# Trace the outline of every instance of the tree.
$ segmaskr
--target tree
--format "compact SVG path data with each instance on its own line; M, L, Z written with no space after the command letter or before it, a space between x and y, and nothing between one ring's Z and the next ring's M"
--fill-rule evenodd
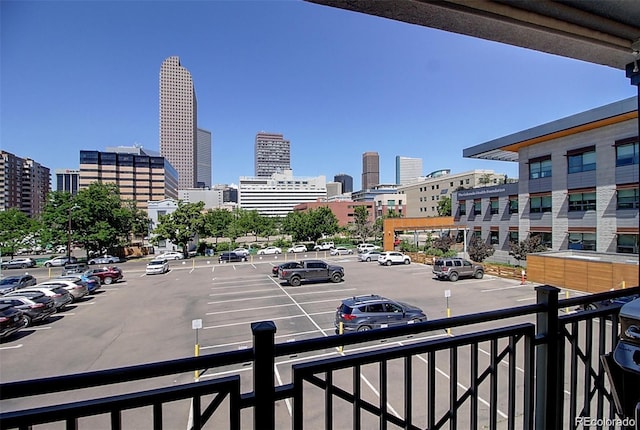
M367 238L373 234L372 224L369 220L369 213L367 207L364 205L360 205L354 208L354 232L355 236L359 238L362 242L362 243L366 242Z
M190 241L194 240L197 234L201 234L206 231L205 224L205 217L202 212L204 207L204 202L188 203L179 200L176 210L159 218L159 223L153 232L154 237L152 242L157 243L162 240L168 240L179 245L182 249L183 254L187 257L188 253L187 245Z
M439 200L437 205L437 209L439 216L451 216L452 212L451 203L451 198L447 196L444 196L443 198Z
M2 255L9 255L13 257L18 249L24 246L24 241L33 236L37 223L17 208L10 208L5 211L0 211L0 251Z
M283 220L281 227L283 232L291 235L294 241L316 241L322 237L335 234L339 228L337 219L331 210L327 207L321 207L317 209L312 209L306 212L298 211L289 212Z
M225 209L217 208L208 211L204 215L203 236L210 237L214 237L217 245L218 237L223 237L228 227L232 221L232 216L231 212Z
M433 240L431 244L431 247L441 250L444 253L448 252L455 242L455 239L450 236L451 235L447 235L445 236L439 237Z
M468 250L469 255L472 261L481 262L487 258L493 255L495 251L493 247L485 242L480 238L476 236L473 236L470 242Z
M526 260L528 253L542 252L547 250L547 247L543 244L539 235L533 235L518 243L514 241L510 243L510 250L509 254L513 256L519 262L522 260Z

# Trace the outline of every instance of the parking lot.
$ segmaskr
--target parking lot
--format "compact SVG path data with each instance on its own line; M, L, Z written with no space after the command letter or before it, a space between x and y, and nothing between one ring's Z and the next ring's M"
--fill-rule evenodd
M3 382L90 371L193 356L197 341L201 355L252 347L251 322L271 320L277 325L276 339L278 343L335 334L334 317L342 298L359 295L377 294L421 307L430 319L446 318L448 305L452 316L529 304L535 301L534 285L485 275L483 279L467 279L451 282L434 279L430 266L421 264L381 266L374 262L360 262L353 255L330 257L321 252L319 257L345 267L345 279L339 283L314 283L293 287L282 284L271 273L272 266L293 257L287 255L254 257L248 262L219 264L215 258L170 261L170 272L162 275L145 276L145 261L130 261L119 265L124 273L124 280L101 288L98 292L37 326L20 331L0 344ZM290 364L313 357L337 355L337 350L278 360L275 375L278 382L289 382ZM250 371L250 365L233 369L207 369L200 375L200 379ZM28 271L40 281L58 273L53 269L38 268ZM4 410L28 406L29 399L16 399L5 403ZM187 383L193 381L193 375L173 376L167 383ZM425 333L421 338L438 338L448 335L445 331ZM192 320L202 320L202 328L196 331L192 327ZM466 332L488 328L492 323L473 328L465 327ZM356 350L379 347L377 345L361 345ZM71 400L72 394L64 393L65 402ZM386 345L404 341L391 339ZM278 414L287 415L288 406ZM450 335L460 334L454 329ZM315 258L315 252L306 257ZM447 290L451 297L444 298ZM495 326L506 324L496 321ZM305 258L298 253L296 259Z

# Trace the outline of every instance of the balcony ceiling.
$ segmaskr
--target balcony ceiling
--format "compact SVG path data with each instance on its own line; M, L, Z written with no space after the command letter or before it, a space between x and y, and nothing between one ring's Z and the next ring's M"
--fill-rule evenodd
M315 3L330 6L494 41L621 69L636 59L635 51L640 51L640 0L634 0L444 0L436 1L410 0L306 0Z

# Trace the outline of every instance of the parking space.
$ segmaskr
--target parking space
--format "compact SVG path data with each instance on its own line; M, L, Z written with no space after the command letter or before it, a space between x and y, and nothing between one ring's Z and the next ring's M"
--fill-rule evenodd
M286 259L268 256L248 262L220 264L213 260L199 259L170 262L170 272L160 275L145 275L143 262L128 262L120 266L125 274L124 281L108 286L48 321L0 343L0 357L3 363L2 382L89 371L192 356L197 341L201 355L252 347L251 322L272 320L277 326L276 342L286 342L335 334L334 315L343 298L368 294L376 294L418 306L432 319L446 318L448 306L451 316L516 306L531 303L535 296L533 285L520 285L517 281L487 276L482 279L466 279L455 282L434 279L430 266L420 264L381 266L374 262L359 262L356 256L338 256L326 259L345 268L345 279L339 283L314 283L293 287L282 283L271 274L272 266ZM350 347L344 350L319 351L294 357L279 357L275 371L277 380L282 383L289 382L292 363L312 358L327 357L447 336L445 330L412 337ZM250 373L250 365L235 368L207 369L200 377L204 379L232 373ZM373 369L363 372L363 384L376 396L377 372ZM449 384L450 369L438 365L438 384ZM487 328L493 324L484 324L476 328L453 329L451 335ZM489 346L481 346L478 361L488 363ZM47 356L47 363L36 361L28 367L24 366L25 358ZM289 422L290 403L280 412L277 419ZM402 401L389 399L391 409L402 410ZM202 329L196 331L191 328L193 319L202 319ZM173 383L185 383L192 380L192 375L174 378ZM468 352L462 352L458 360L462 363L471 362ZM427 357L416 357L418 367L426 366ZM390 373L401 378L400 367ZM34 276L47 278L44 269ZM460 390L468 384L460 378Z

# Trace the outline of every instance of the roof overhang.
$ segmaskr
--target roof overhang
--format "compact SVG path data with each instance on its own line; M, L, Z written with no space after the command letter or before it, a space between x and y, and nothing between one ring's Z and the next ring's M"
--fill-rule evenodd
M435 1L415 0L306 0L311 2L452 32L604 65L623 70L636 59L640 48L640 2L636 0L599 1L569 0L444 0Z

